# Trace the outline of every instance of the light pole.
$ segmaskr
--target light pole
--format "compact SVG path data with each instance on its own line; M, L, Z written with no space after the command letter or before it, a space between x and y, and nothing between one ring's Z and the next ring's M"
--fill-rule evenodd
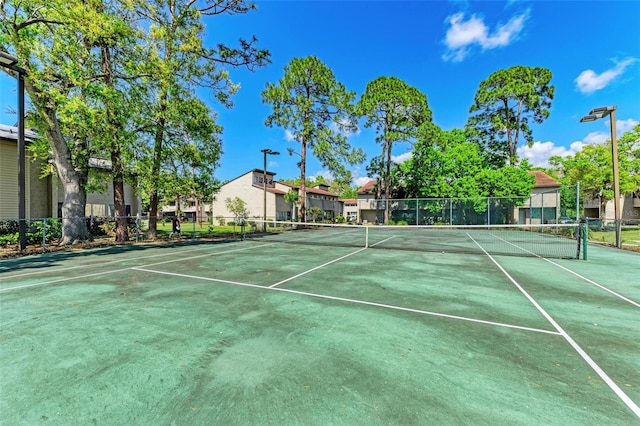
M618 154L616 136L616 112L617 106L607 106L592 109L589 114L581 118L580 122L588 122L609 116L610 120L612 151L613 184L614 188L614 208L616 231L616 247L621 248L621 221L619 180L618 163Z
M4 52L0 51L0 66L16 72L18 83L18 141L17 145L18 157L18 217L19 239L19 251L25 250L26 244L26 213L25 168L25 139L24 106L25 101L24 90L24 76L27 71L17 65L18 59Z
M266 214L267 216L266 197L267 192L266 189L266 177L267 159L267 155L279 155L280 153L276 151L269 149L263 149L260 151L264 154L263 169L263 216L264 220L263 225L263 232L266 232Z

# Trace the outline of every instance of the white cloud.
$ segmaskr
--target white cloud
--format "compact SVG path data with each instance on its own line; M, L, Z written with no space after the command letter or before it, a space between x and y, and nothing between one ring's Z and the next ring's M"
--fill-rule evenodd
M464 13L458 13L449 17L447 21L450 26L446 34L444 42L449 50L442 56L445 61L450 60L456 62L462 61L467 55L474 44L479 46L484 50L492 49L509 45L515 40L524 28L524 23L528 17L527 13L522 14L512 17L506 24L499 26L491 33L489 29L482 19L473 14L468 20L464 21Z
M397 164L402 163L412 157L412 152L408 152L397 156L393 156L392 154L391 160L392 162Z
M548 161L551 156L559 156L564 157L575 154L576 152L580 151L585 144L580 141L573 142L569 148L561 146L556 146L553 142L547 141L549 142L535 142L530 148L526 145L518 147L518 153L519 157L528 159L530 164L536 167L549 167L550 165Z
M354 179L353 182L358 188L360 188L370 181L371 180L373 180L371 178L364 176L363 177L359 177Z
M583 142L587 145L597 145L602 144L609 140L611 135L610 132L602 132L598 131L596 132L591 132L584 137Z
M548 159L552 156L558 156L565 157L569 155L573 155L582 150L585 145L597 145L602 144L611 139L611 135L610 130L604 131L589 132L581 141L574 141L568 148L561 146L556 146L554 142L536 142L530 147L525 145L518 148L518 154L520 158L526 158L533 166L540 167L549 167ZM619 137L626 132L633 129L639 122L633 119L616 120L616 130ZM603 122L603 125L610 126L609 122Z
M326 180L324 181L329 181L329 182L333 180L333 177L330 171L326 170L319 170L321 171L317 171L314 175L314 177L318 177L321 176Z
M627 68L637 60L634 58L628 58L623 61L616 64L616 66L603 72L600 74L596 74L595 71L589 69L582 72L579 75L575 80L578 90L583 93L588 94L604 88L610 84L618 77L624 73Z
M633 129L638 123L638 121L630 118L631 119L621 120L616 120L616 129L618 134L621 135Z
M593 145L604 144L606 141L611 140L610 120L602 120L601 122L603 127L606 127L607 130L592 132L583 138L584 143ZM616 120L616 132L618 139L623 134L628 131L633 129L638 123L638 121L631 118L630 119L620 120Z
M291 142L292 141L296 141L295 134L291 131L287 129L285 129L284 139L287 141Z

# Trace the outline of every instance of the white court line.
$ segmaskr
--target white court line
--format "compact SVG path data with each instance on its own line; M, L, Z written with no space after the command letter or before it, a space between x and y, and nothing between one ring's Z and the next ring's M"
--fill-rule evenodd
M368 247L373 247L379 244L381 244L392 239L396 237L395 235L392 236L387 238L376 243L368 245L370 246Z
M557 263L549 259L543 258L546 261L568 272L601 289L629 303L639 308L640 308L640 303L634 301L596 282L588 278L583 276L580 274Z
M68 270L106 265L128 261L133 261L157 257L170 256L175 255L175 253L170 251L164 253L133 258L128 258L96 263L91 263L74 266L55 268L57 269L42 268L41 270L28 272L12 275L8 278L16 278L45 273L49 274L54 273L60 270ZM185 250L180 252L192 252L211 248L209 247L200 247L190 250ZM151 248L171 248L173 247L168 245L163 247L156 246ZM122 253L126 254L126 251Z
M276 291L324 299L377 307L432 316L440 317L482 324L535 332L554 335L561 335L556 331L546 330L520 326L459 316L446 314L379 303L320 294L270 286L263 286L247 283L242 283L205 277L169 272L150 270L137 267L132 269L134 269L146 272L179 277L184 278L222 283L262 289L269 291Z
M531 254L552 264L562 269L595 286L635 306L640 308L640 303L634 301L584 276L553 261L530 251L524 248L503 239L493 234L494 237L515 247L529 254Z
M583 359L601 378L628 407L640 418L640 408L606 373L569 335L537 302L533 297L529 295L519 283L470 235L467 233L468 237L481 249L498 268L519 290L553 326L558 332L574 349Z
M367 247L365 247L343 256L320 265L313 268L291 277L273 284L268 288L274 288L284 283L292 280L299 277L307 274L323 267L363 251L367 249ZM393 238L393 236L379 242L368 246L371 247L384 242Z
M43 282L12 287L0 288L0 293L8 291L53 284L61 282L90 277L113 273L117 273L133 269L136 267L129 267L118 269L71 277L67 277ZM211 253L183 258L176 258L169 260L140 266L141 268L152 266L195 259L203 257L212 256L247 250L253 249L257 247L252 245L247 247L236 249L219 252ZM267 245L271 245L275 243L264 244Z
M268 288L274 288L284 283L299 277L307 274L323 267L348 257L363 251L367 249L365 247L338 258L317 266L313 268L291 277L268 286Z

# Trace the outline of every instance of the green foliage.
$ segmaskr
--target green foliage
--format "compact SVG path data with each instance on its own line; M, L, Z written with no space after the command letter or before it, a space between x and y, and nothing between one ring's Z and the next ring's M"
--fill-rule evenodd
M323 212L321 208L316 206L313 206L309 208L307 212L309 217L311 221L316 222L320 219L322 219L322 216Z
M352 149L347 140L347 135L357 129L353 103L355 93L347 90L344 85L337 81L332 70L313 55L305 58L294 58L285 68L283 78L276 83L267 83L266 90L262 92L263 102L271 105L273 110L264 123L268 126L278 126L290 131L301 146L300 152L301 190L305 194L306 182L306 161L307 149L311 150L314 156L337 178L350 178L350 172L344 164L355 164L364 160L364 152L360 149ZM301 200L301 212L305 217L305 201L304 196Z
M43 237L45 238L45 242L49 243L54 241L58 241L62 236L62 228L61 221L57 219L50 219L45 222L40 220L29 223L25 234L27 245L37 245L43 243ZM17 244L19 239L19 231L17 221L0 221L0 246L4 246Z
M236 223L239 223L241 219L245 219L249 217L250 212L246 208L246 202L241 199L241 198L237 197L232 198L226 198L225 203L226 209L233 214Z
M0 10L0 50L14 52L28 72L26 88L37 113L29 116L31 128L48 137L49 146L34 143L30 153L43 161L45 174L55 171L71 181L64 189L75 188L79 191L102 189L106 183L137 180L144 203L157 205L158 191L164 189L168 196L175 195L174 190L204 199L211 196L217 186L213 173L221 153L220 127L215 124L216 117L194 94L198 88L204 88L224 105L231 107L231 97L240 87L229 78L228 68L246 67L252 70L269 63L269 51L256 48L257 38L241 39L237 48L221 44L204 46L205 17L228 14L243 14L255 9L255 4L242 0L220 0L213 6L206 0L180 0L169 2L162 0L117 0L113 2L87 2L78 0L20 1L8 0ZM102 158L111 162L111 167L89 177L89 158ZM74 205L84 203L84 194L73 194ZM182 165L169 161L180 157ZM76 211L85 211L80 204ZM120 199L113 202L119 207Z
M358 115L366 118L365 127L374 127L377 135L376 141L384 145L395 142L410 141L416 137L418 130L423 124L431 121L432 113L429 108L426 95L398 78L381 76L367 84L365 91L360 98L357 105Z
M355 199L359 196L358 195L357 193L359 188L357 187L353 187L349 186L349 187L343 189L339 194L339 198L342 199Z
M607 141L604 145L587 145L579 152L574 155L565 157L551 157L552 172L559 176L565 185L576 185L579 181L581 190L581 197L588 200L599 200L603 204L614 198L612 151L611 141ZM623 135L618 141L619 190L621 194L629 194L640 190L640 124Z
M497 169L490 168L487 158L483 156L479 146L465 140L465 133L461 130L442 131L435 125L424 126L418 141L415 145L412 158L394 168L394 179L404 185L406 198L437 198L446 197L467 199L473 201L476 211L486 209L485 197L511 197L514 201L523 196L529 196L535 183L535 177L528 173L527 167L505 166Z
M409 142L416 138L421 127L431 122L432 113L429 108L426 95L398 78L382 76L368 83L366 88L357 105L357 110L359 115L366 118L365 127L373 127L376 131L376 141L382 145L382 154L372 160L368 168L369 174L381 176L382 189L387 199L391 198L391 158L393 144L399 142ZM385 209L385 221L389 220L389 212Z
M487 152L490 163L495 167L500 167L505 164L517 165L517 151L520 133L530 146L533 142L531 123L542 123L550 114L551 101L554 97L555 88L550 83L553 74L547 69L539 67L516 66L497 71L481 82L469 111L473 115L468 119L467 128L473 137Z
M298 202L300 198L299 195L298 191L294 189L291 189L285 193L284 198L285 202L286 202L293 205Z

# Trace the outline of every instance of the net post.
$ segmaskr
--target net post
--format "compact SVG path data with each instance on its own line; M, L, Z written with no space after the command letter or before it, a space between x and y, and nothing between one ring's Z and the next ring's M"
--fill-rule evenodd
M368 242L369 234L369 227L367 226L365 226L365 248L368 248L369 246Z
M588 232L588 227L586 222L582 223L582 232L583 256L583 260L588 260L587 252Z

